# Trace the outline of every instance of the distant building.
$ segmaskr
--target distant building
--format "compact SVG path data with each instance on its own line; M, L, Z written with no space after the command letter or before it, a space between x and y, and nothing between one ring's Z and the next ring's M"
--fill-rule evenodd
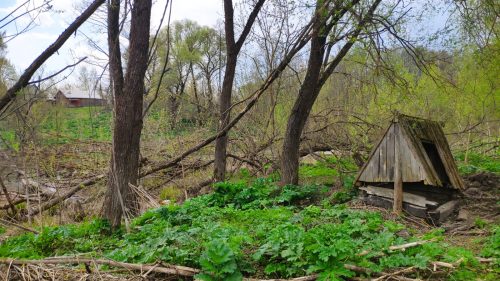
M102 106L106 105L106 101L100 94L95 91L93 92L89 91L85 91L77 88L69 88L71 89L58 90L54 97L52 101L58 104L66 105L64 106L69 107L75 107L96 106Z

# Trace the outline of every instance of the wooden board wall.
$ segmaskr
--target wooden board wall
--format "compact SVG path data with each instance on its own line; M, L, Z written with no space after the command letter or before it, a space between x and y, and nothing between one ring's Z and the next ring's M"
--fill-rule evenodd
M423 181L427 183L435 183L430 179L429 179L419 159L414 153L409 144L406 138L402 136L398 138L394 136L398 130L399 123L392 123L386 133L373 153L369 161L357 180L367 182L394 182L395 146L396 139L399 139L400 144L402 175L403 182L418 182Z

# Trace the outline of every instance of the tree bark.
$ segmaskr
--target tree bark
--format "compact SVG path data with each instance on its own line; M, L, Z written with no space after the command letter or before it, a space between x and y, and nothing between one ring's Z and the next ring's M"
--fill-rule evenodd
M299 91L299 94L295 102L288 120L283 146L281 164L281 180L283 184L298 184L299 149L300 145L300 137L306 122L320 89L318 83L322 66L324 51L324 46L326 42L326 34L321 32L321 19L318 18L313 27L313 32L311 40L311 47L306 75Z
M130 188L129 184L137 185L139 163L140 141L142 126L143 97L145 89L144 79L147 67L149 43L149 35L152 1L148 0L134 1L132 9L129 49L128 50L128 62L125 77L123 75L121 64L121 56L119 46L119 0L111 0L108 6L108 37L110 60L110 69L114 87L114 107L115 119L113 131L113 142L111 162L108 183L108 190L106 194L103 209L103 216L110 221L113 230L120 226L123 214L134 215L138 213L138 204L136 195Z
M224 0L225 35L227 53L226 60L226 66L223 81L219 104L219 108L220 118L218 126L219 131L228 126L230 122L230 112L232 92L233 85L237 63L237 58L242 46L245 41L258 14L263 5L266 0L258 0L249 16L249 17L239 38L235 42L234 27L234 12L232 0ZM214 178L217 181L225 181L226 163L226 155L228 139L227 133L225 133L216 139L215 149Z
M292 184L297 185L299 180L298 176L300 140L302 132L313 105L323 85L354 44L362 29L371 17L382 0L377 0L372 4L349 38L332 61L328 63L324 64L325 46L327 36L332 28L342 17L348 10L359 3L359 0L354 0L341 7L337 11L333 11L333 18L327 24L326 17L319 16L325 12L320 10L323 2L322 0L318 0L316 11L318 15L313 26L313 32L311 40L311 48L306 75L302 84L288 120L283 144L281 160L281 184ZM332 14L331 10L328 14Z

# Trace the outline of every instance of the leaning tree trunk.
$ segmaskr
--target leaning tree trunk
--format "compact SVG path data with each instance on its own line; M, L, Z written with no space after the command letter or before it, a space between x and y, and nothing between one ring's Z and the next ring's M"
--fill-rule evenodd
M324 46L326 42L326 36L320 35L320 25L318 20L314 28L314 32L311 41L311 47L307 71L299 92L298 98L296 100L289 117L285 134L282 152L281 163L281 182L284 184L298 184L299 151L300 145L300 138L307 119L320 90L318 83L322 66L322 62L324 53Z
M358 4L359 0L353 0L335 13L330 23L322 22L321 17L318 18L313 27L313 32L311 40L311 48L306 76L299 91L299 95L295 102L288 120L287 127L285 134L281 159L281 184L298 184L299 152L301 135L308 117L316 99L323 85L346 55L353 45L361 32L373 15L373 14L382 0L375 0L349 37L347 41L342 47L332 61L323 65L322 59L325 54L325 50L326 36L333 26L333 24L339 21L349 8ZM317 3L322 3L322 1L318 0Z
M149 42L149 32L152 1L148 0L134 1L132 11L129 48L128 53L128 62L125 77L123 77L119 44L119 0L111 0L108 7L108 36L110 63L110 71L114 87L114 107L115 119L113 133L113 142L111 162L109 174L108 187L103 207L104 217L108 219L113 229L120 226L123 214L130 215L138 214L138 204L136 194L130 189L130 184L136 185L138 176L140 141L142 126L143 97L145 89L144 78L147 67Z

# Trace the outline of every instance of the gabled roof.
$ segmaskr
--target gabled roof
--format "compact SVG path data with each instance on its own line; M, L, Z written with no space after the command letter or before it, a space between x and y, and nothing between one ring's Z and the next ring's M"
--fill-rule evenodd
M65 89L58 91L61 93L67 98L70 99L96 99L100 100L104 98L96 91L88 91L77 88L68 88L70 89Z
M457 168L450 150L445 136L439 123L434 121L398 114L395 117L381 139L372 151L367 161L361 169L356 179L356 182L394 182L394 151L397 141L400 151L403 182L418 182L423 181L426 185L443 186L446 181L455 189L463 189L464 185Z

